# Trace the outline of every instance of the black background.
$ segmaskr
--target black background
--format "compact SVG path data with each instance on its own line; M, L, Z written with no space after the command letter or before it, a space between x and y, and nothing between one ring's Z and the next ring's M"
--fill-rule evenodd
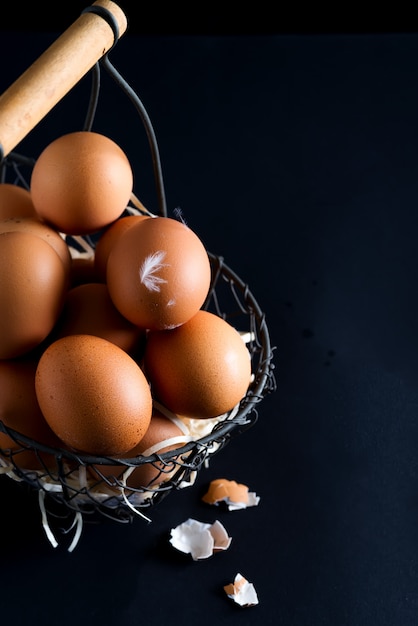
M417 296L418 116L418 39L412 20L404 19L370 29L364 22L344 33L334 21L335 32L304 32L306 25L287 32L220 32L220 22L211 21L211 32L203 33L201 13L194 22L195 33L141 32L132 26L112 52L112 60L140 95L155 126L163 162L169 211L178 206L211 251L222 255L249 284L265 312L274 347L278 389L260 405L257 425L233 441L201 472L194 486L171 495L151 512L151 525L138 518L132 525L86 524L75 552L66 552L73 534L58 534L60 545L53 549L43 532L36 495L2 476L0 607L4 623L158 625L181 620L187 623L306 626L416 626L418 615L418 300ZM151 210L155 208L155 193L146 142L131 107L106 79L96 125L118 140L133 161L137 194ZM2 56L1 85L5 88L53 41L65 12L60 11L59 19L43 33L27 24L19 30L17 16L0 34ZM170 529L190 516L208 522L220 519L232 537L231 549L199 563L173 550L168 541ZM81 124L85 101L82 84L20 146L25 153L36 155L53 136ZM258 507L232 513L211 508L199 500L212 478L227 477L246 484L261 497ZM257 607L239 608L221 590L239 572L253 582L261 600ZM205 30L214 13L205 14Z
M338 33L415 32L418 26L417 19L411 5L397 3L396 7L365 2L359 3L348 3L342 6L323 2L307 3L272 3L268 2L240 3L213 2L207 3L176 3L138 2L134 0L122 0L118 3L129 18L129 34L152 35L228 35ZM2 17L2 29L13 30L63 32L89 4L78 0L51 3L44 0L29 3L9 3L7 15Z

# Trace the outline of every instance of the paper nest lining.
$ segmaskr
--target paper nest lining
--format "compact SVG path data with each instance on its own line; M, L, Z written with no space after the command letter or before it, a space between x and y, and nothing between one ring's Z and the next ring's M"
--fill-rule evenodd
M66 486L75 493L72 499L73 503L89 503L93 499L99 502L105 502L111 509L113 500L115 509L119 504L121 499L139 515L144 515L135 508L153 496L154 490L135 491L129 490L129 498L126 494L124 484L135 467L127 467L122 478L122 486L119 494L116 489L103 481L99 484L87 474L85 466L81 465L76 468L72 468L64 462L65 480ZM150 456L167 446L176 442L180 446L191 441L196 441L210 434L218 423L233 419L239 408L239 404L229 413L213 418L206 419L188 418L176 416L155 401L156 406L168 417L174 421L183 430L183 435L162 441L148 450L144 451L143 456ZM22 473L29 474L35 478L40 488L46 492L63 493L64 489L60 480L56 480L43 469L34 469L28 470L21 467ZM18 482L25 480L16 471L13 464L0 454L0 473L4 474ZM193 485L197 476L197 471L191 471L188 480L180 481L179 488L185 488ZM212 454L218 449L220 444L214 441L204 445L208 455ZM162 484L170 479L172 473L168 472Z
M4 474L18 482L25 481L24 475L37 485L40 492L39 499L43 518L46 514L44 504L45 494L50 493L65 495L65 491L71 491L71 499L75 507L95 503L105 503L107 507L117 509L121 501L140 516L150 521L139 509L154 496L155 489L133 491L125 484L134 467L127 467L121 478L120 487L108 485L105 481L99 482L90 476L83 465L73 468L63 460L63 468L65 477L62 481L54 477L54 472L43 469L35 469L15 468L14 464L7 459L7 453L2 454L0 449L0 474ZM239 410L240 402L228 413L212 418L204 419L176 416L162 406L155 402L159 409L179 426L183 432L183 437L167 440L144 452L142 456L150 456L173 443L181 445L210 436L218 424L233 420ZM68 241L70 251L73 258L91 258L95 249L82 237L75 236L70 238L77 245L71 245L71 241ZM222 441L208 441L203 444L205 453L204 464L208 465L210 456L220 448ZM180 481L176 488L186 488L194 485L197 475L197 470L188 470L187 477ZM145 212L153 217L134 197L130 199L136 207L126 207L131 214L140 214ZM254 332L239 332L245 344L254 340ZM168 472L164 479L156 489L169 481L177 467L174 462L173 472ZM67 238L65 234L60 233L63 238ZM79 517L81 511L74 514ZM78 527L82 523L78 520ZM255 379L253 374L251 380Z

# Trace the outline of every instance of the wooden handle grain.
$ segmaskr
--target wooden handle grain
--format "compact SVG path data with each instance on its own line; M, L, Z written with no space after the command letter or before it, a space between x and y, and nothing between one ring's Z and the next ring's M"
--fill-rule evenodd
M77 83L114 44L114 33L112 27L101 15L89 11L82 14L0 97L0 144L4 157L15 147ZM90 6L102 7L112 14L118 26L120 36L126 31L127 25L126 17L120 7L110 0L98 0Z

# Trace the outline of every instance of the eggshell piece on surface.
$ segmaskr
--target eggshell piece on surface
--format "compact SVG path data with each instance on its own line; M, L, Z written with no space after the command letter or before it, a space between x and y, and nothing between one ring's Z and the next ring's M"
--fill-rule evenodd
M28 352L40 344L52 330L61 312L68 285L68 277L61 260L53 248L41 238L26 232L5 232L0 234L0 358L14 358Z
M215 504L223 500L228 500L237 503L243 502L244 504L248 502L248 494L249 490L247 486L233 481L221 478L211 481L209 488L205 495L202 497L202 501L211 504Z
M36 211L29 190L21 186L9 183L0 183L0 219L16 217L36 217Z
M37 159L33 168L30 183L30 190L33 203L39 216L63 233L74 235L81 235L95 232L107 226L121 215L128 203L133 188L133 174L130 163L125 153L113 140L102 134L90 131L69 132L59 137L46 146Z
M251 373L251 362L248 350L239 333L225 320L208 311L200 310L192 319L175 329L164 331L149 331L144 356L144 366L155 398L175 414L187 417L204 418L216 417L232 409L244 396L250 383Z
M239 573L237 573L235 577L234 582L224 586L224 590L227 596L237 604L242 607L251 607L259 604L258 596L256 591L254 585Z
M210 286L211 272L209 257L200 238L187 226L180 221L167 217L157 217L147 219L133 226L121 234L110 252L107 264L107 281L110 295L115 305L127 319L144 328L156 330L173 328L187 321L200 309L206 298Z
M150 422L152 411L152 400L149 385L141 369L131 357L116 345L102 338L89 335L73 335L60 338L48 346L40 358L36 372L35 381L36 395L43 414L50 427L63 442L73 449L93 455L118 456L137 445L145 434Z
M69 335L84 334L94 335L108 340L127 352L138 355L145 343L145 331L131 323L119 313L109 296L107 285L103 283L95 282L78 285L70 289L66 295L62 312L54 330L54 337L57 338Z

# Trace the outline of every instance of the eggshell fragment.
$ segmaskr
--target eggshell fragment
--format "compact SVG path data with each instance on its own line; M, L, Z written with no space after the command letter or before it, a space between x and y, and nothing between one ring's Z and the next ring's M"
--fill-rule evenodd
M244 396L250 382L251 374L251 364L249 352L240 335L228 322L212 313L200 310L186 323L172 330L148 332L144 358L144 366L156 399L173 412L184 417L207 418L216 417L232 409Z
M228 549L231 543L231 538L222 524L217 520L212 524L204 523L190 517L184 522L171 530L171 534L170 542L173 547L180 551L191 555L194 560L206 559L213 555L214 553Z
M35 377L35 389L41 410L50 427L63 442L73 449L95 455L118 456L137 445L145 434L150 422L152 411L152 400L149 385L141 369L135 361L119 347L103 338L90 335L73 335L60 338L48 346L40 358Z
M210 284L211 272L209 258L201 240L192 230L180 221L167 217L156 217L146 219L134 225L121 234L110 252L107 263L107 282L111 297L115 305L125 317L139 326L149 329L166 329L173 328L187 321L200 309L206 298Z
M224 586L224 590L228 597L234 601L234 602L243 607L256 606L259 602L258 597L254 585L251 583L239 573L235 577L234 582Z
M259 501L259 497L248 489L246 485L240 484L235 481L222 478L211 481L209 488L202 498L202 501L210 504L217 505L222 502L226 503L229 510L237 510L257 505Z
M0 358L7 359L23 355L39 345L52 330L61 311L68 285L68 275L60 258L53 248L41 238L28 232L5 232L0 234Z

